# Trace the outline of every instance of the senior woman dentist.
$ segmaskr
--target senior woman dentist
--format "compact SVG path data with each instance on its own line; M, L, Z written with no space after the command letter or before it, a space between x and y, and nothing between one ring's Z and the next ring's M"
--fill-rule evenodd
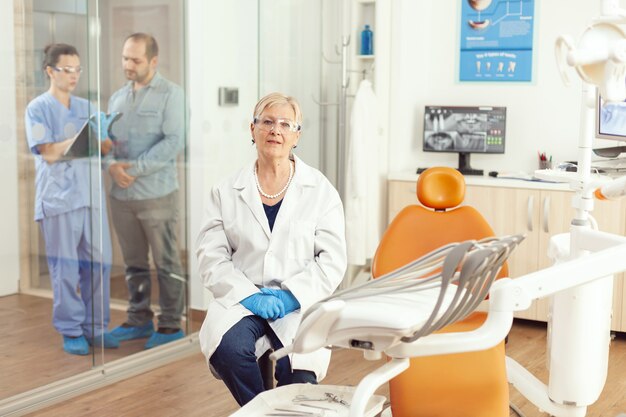
M234 175L214 187L209 195L203 223L196 245L201 277L212 295L200 333L201 348L213 373L222 379L238 403L244 405L265 389L257 359L269 348L277 349L292 342L304 311L319 300L332 294L343 278L347 264L343 206L337 191L322 173L306 164L291 152L300 139L302 115L299 104L294 98L278 93L273 93L264 97L256 104L250 129L258 158ZM330 359L330 350L323 349L309 354L294 354L277 361L275 375L279 386L294 383L315 383L324 378Z

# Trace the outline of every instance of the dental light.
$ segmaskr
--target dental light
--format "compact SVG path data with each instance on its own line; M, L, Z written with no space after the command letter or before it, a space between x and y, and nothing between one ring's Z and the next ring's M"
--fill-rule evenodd
M574 67L582 80L589 84L597 86L603 98L610 102L623 101L626 96L626 86L624 79L626 68L626 35L619 26L613 23L601 21L590 25L583 33L576 47L570 36L561 36L557 39L556 48L557 65L564 83L569 86L569 78L566 71L566 65Z

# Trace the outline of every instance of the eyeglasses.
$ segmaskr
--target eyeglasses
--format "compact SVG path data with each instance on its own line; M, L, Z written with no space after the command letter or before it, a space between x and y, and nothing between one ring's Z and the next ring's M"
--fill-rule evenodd
M83 69L79 66L75 67L67 66L60 68L61 67L52 66L48 66L51 68L55 71L58 72L63 72L67 74L74 74L74 73L78 74L82 73Z
M269 132L273 130L280 132L282 134L290 133L299 131L302 127L290 119L279 119L273 120L269 118L258 118L258 117L254 119L254 124L264 131Z

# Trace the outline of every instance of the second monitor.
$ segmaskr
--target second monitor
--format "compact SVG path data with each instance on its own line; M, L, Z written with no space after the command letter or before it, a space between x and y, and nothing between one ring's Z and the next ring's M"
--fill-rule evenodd
M427 152L446 152L459 154L458 170L465 175L483 175L483 171L470 167L470 154L475 153L493 153L500 154L504 153L505 147L506 117L506 107L492 107L426 106L424 114L424 125L423 150Z

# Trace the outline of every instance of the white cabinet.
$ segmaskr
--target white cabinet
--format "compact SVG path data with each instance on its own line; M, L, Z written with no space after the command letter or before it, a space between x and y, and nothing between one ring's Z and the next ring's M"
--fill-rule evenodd
M518 188L505 188L482 186L467 186L464 204L473 206L481 213L492 227L496 235L518 234L523 233L527 236L523 243L518 246L508 260L509 272L511 277L519 276L538 269L539 265L538 255L540 234L538 229L540 218L537 208L541 199L541 191ZM534 305L527 310L517 313L516 317L531 319L536 319L536 306Z
M568 231L573 212L571 206L572 192L549 189L491 185L488 180L480 180L480 185L467 184L465 204L470 205L480 211L493 228L496 235L517 234L522 233L526 234L526 239L513 253L508 261L510 276L514 278L551 265L547 253L549 239L551 235ZM599 224L600 230L623 235L626 231L625 204L619 201L596 201L592 214ZM389 184L389 221L405 206L417 203L416 181L392 180ZM623 307L626 291L621 274L615 278L612 329L619 331L626 331L626 311ZM546 321L548 312L548 299L537 300L528 310L515 314L518 318Z

